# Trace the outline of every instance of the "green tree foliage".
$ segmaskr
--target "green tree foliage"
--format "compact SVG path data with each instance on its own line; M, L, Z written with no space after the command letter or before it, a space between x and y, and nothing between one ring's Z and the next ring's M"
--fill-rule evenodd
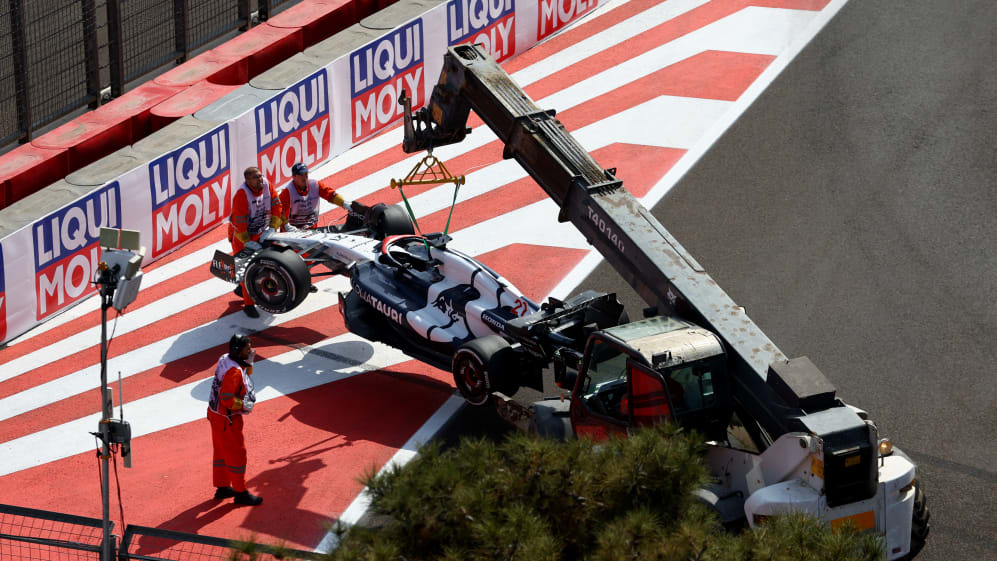
M371 496L371 511L384 522L376 528L354 527L343 533L339 547L328 555L330 560L398 561L439 560L451 561L480 560L532 561L557 560L626 561L661 560L871 561L883 558L876 537L847 531L832 534L816 520L802 516L773 518L761 528L738 535L726 533L712 513L697 502L692 491L708 479L702 460L703 444L666 423L630 436L596 443L586 439L560 442L516 434L500 444L481 439L465 441L448 451L432 444L422 449L418 458L405 466L365 477Z

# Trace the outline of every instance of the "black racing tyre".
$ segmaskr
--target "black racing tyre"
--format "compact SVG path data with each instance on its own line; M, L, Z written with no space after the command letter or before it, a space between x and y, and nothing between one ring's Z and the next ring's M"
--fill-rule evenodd
M244 281L257 307L273 314L285 313L292 310L300 304L308 294L311 281L309 270L299 255L289 250L282 251L272 248L268 248L257 255L247 266Z
M456 386L462 396L470 404L480 406L489 403L492 391L502 391L507 388L501 382L515 374L508 371L512 351L508 342L499 335L487 335L470 341L461 346L454 355L452 362L452 370Z
M413 235L415 232L413 224L405 210L399 206L395 205L387 205L380 203L371 207L367 219L367 224L373 231L375 239L381 240L388 236L399 235Z

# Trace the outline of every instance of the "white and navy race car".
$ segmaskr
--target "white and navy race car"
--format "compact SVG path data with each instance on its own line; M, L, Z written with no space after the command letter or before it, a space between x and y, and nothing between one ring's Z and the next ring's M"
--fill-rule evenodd
M273 233L234 256L217 251L210 267L214 276L233 283L243 283L258 307L275 314L288 312L300 304L310 291L313 276L344 275L350 278L351 291L340 294L340 311L349 330L365 338L398 348L410 356L440 368L453 371L458 389L469 402L480 405L488 401L493 390L513 394L523 381L522 374L528 373L538 381L542 360L520 344L507 327L510 321L535 314L541 308L520 292L508 280L475 259L448 246L449 236L438 234L417 235L402 207L379 204L371 207L362 220L339 227ZM519 373L499 381L494 374L499 371Z

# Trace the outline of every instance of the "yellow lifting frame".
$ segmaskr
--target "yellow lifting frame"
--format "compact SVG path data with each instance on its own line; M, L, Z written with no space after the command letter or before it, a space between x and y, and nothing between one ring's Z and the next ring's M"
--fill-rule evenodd
M454 176L446 167L444 162L433 156L431 150L426 156L417 163L404 179L399 180L391 179L390 185L392 189L398 188L410 216L417 231L421 231L407 198L404 193L403 186L408 185L427 185L447 183L453 183L455 187L454 192L454 197L443 234L447 234L459 187L465 183L465 175Z

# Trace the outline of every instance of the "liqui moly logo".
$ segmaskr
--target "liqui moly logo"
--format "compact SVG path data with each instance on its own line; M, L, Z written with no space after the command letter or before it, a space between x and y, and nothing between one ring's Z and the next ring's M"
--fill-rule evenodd
M118 182L113 182L64 208L35 222L32 227L34 248L36 303L36 319L40 321L95 292L92 282L97 275L100 259L99 236L101 227L120 228L120 199Z
M538 0L538 16L537 37L538 41L546 38L593 9L598 5L598 0Z
M5 291L4 270L3 249L1 244L0 247L0 342L6 339L6 298Z
M353 52L350 56L351 80L352 141L356 142L380 131L395 119L402 116L402 109L398 101L403 89L411 99L413 108L421 106L424 87L423 60L423 28L421 20L416 20Z
M499 63L515 54L515 19L514 0L450 0L447 5L447 23L449 46L466 43L480 44Z
M153 207L152 220L153 224L152 259L156 258L173 250L216 226L229 216L232 193L229 169L229 132L227 124L218 128L150 163L149 170Z
M328 102L328 80L326 71L321 69L277 96L258 106L255 111L257 147L259 166L265 178L273 185L281 185L291 178L291 167L297 162L302 162L310 167L329 158L330 150L330 118Z

